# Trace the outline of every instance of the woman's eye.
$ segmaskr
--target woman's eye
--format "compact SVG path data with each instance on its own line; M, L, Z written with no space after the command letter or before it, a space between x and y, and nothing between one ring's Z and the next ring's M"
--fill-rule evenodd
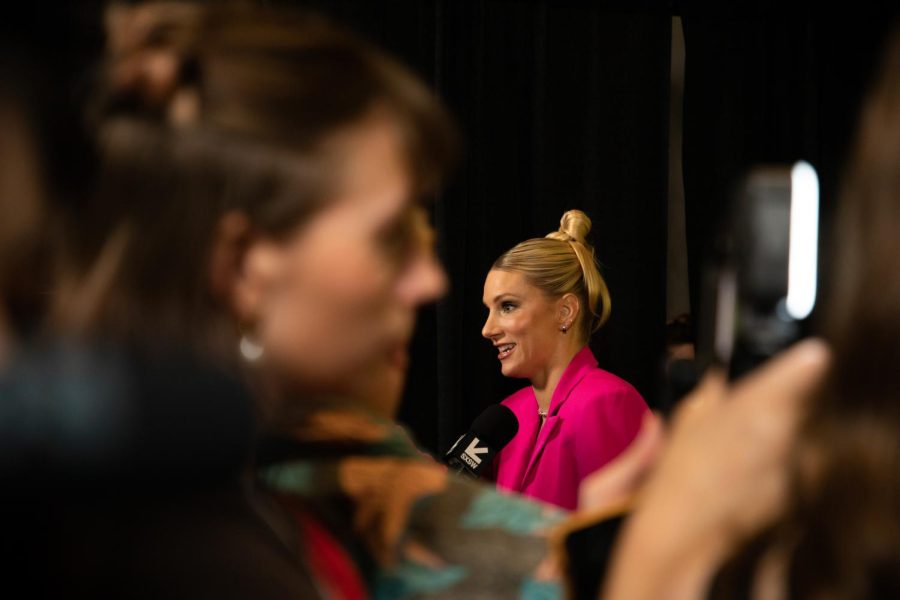
M416 232L407 219L403 219L397 221L382 231L378 237L378 247L382 254L393 262L399 263L404 261L413 251L416 241Z
M382 234L379 239L379 247L383 254L392 260L400 261L410 253L413 245L413 237L407 228L403 227L393 227Z
M411 206L403 215L382 231L379 237L379 247L383 254L395 263L399 264L404 262L417 252L427 251L432 253L434 244L434 235L433 230L428 222L425 210L417 206Z
M510 302L505 302L501 304L501 311L505 313L509 312L515 308L515 304Z

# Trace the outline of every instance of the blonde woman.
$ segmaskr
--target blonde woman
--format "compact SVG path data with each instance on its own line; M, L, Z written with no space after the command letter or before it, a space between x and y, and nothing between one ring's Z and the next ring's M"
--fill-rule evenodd
M502 401L518 417L519 429L515 438L500 453L494 466L499 488L517 492L569 509L576 509L579 482L620 454L634 440L649 409L640 394L627 382L599 367L588 345L590 337L608 319L611 307L609 292L595 262L593 248L585 241L592 223L585 213L572 209L562 216L560 229L543 238L525 240L496 259L485 281L483 301L490 312L481 334L495 346L504 376L528 379L532 383Z

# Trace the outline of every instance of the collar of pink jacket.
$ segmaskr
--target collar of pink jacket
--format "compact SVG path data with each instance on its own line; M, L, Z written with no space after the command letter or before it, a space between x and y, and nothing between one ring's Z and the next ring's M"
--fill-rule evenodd
M534 469L544 447L560 423L558 415L560 409L579 382L593 369L599 365L588 345L586 345L576 354L568 365L554 391L548 411L548 415L541 428L533 451L523 476L523 480L533 468ZM539 428L541 419L537 414L537 401L534 397L533 389L529 387L530 394L534 401L534 408L533 412ZM517 414L521 425L522 415Z
M586 345L574 356L561 377L553 394L548 411L548 418L556 416L560 408L565 402L574 388L591 370L598 367L598 363L589 346ZM537 412L537 403L535 398L535 412Z
M503 405L511 409L519 420L519 430L516 436L500 453L496 461L496 480L499 488L525 494L572 510L577 506L578 486L583 478L609 462L631 443L639 430L644 415L649 409L637 390L626 381L600 368L589 348L585 347L577 353L565 370L552 396L547 418L542 428L537 411L537 402L531 385L521 389L504 400Z
M546 444L560 424L559 411L579 382L593 369L597 368L598 362L587 345L576 354L568 365L554 391L548 411L548 415L542 427L532 386L522 389L504 402L515 414L519 422L519 431L513 442L504 450L508 459L508 467L498 480L501 487L517 491L521 490L524 482L535 468ZM537 435L537 440L533 445L527 441L534 440Z

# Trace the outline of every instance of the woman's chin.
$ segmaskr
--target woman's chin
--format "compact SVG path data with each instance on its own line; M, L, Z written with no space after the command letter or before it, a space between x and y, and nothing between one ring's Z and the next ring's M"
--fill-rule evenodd
M501 362L501 373L505 376L511 378L522 378L527 377L522 374L520 369L513 363Z

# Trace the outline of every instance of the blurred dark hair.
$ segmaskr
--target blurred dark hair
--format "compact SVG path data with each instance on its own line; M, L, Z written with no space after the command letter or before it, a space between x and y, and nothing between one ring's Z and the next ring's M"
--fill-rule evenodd
M834 347L833 370L821 396L814 402L804 441L819 463L812 473L801 469L795 518L800 532L791 572L792 583L803 597L897 597L900 593L900 32L898 28L887 46L880 78L865 103L851 159L846 172L835 252L837 259L827 333Z
M845 171L834 254L837 259L825 332L834 349L831 371L818 396L810 404L810 411L795 451L793 503L780 522L753 541L721 573L712 597L733 597L736 589L748 590L762 557L774 548L787 554L786 596L804 598L891 598L900 596L900 28L890 37L879 79L865 102L852 155Z
M370 44L318 17L293 11L233 4L191 4L169 2L112 8L108 17L110 53L105 70L106 84L94 107L103 159L99 189L83 235L73 249L70 269L77 293L60 295L64 319L112 336L146 341L156 339L202 345L203 353L235 352L237 335L208 285L208 256L220 217L232 209L244 213L261 235L277 237L295 230L328 199L338 173L328 142L377 114L386 116L401 135L415 195L421 197L434 191L454 161L457 143L455 129L439 101L414 75Z
M79 213L95 172L96 158L83 116L88 93L90 68L100 56L103 35L99 27L100 1L86 0L75 6L68 2L39 6L21 5L0 22L0 180L0 292L6 324L15 337L25 338L34 332L43 320L60 240L69 216Z

